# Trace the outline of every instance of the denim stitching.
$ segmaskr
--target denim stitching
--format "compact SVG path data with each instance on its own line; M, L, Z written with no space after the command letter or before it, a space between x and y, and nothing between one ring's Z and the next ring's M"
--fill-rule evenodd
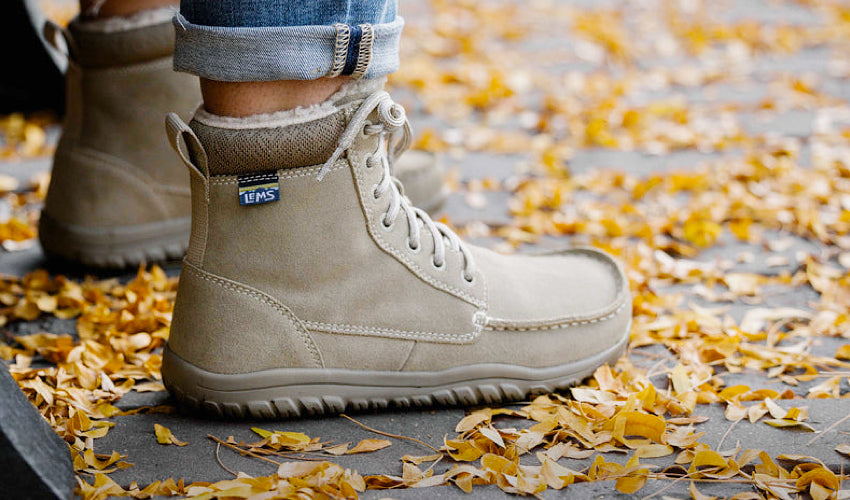
M359 79L365 74L372 59L372 47L374 39L374 31L371 24L364 24L360 26L362 29L362 33L357 60L357 64L351 75L353 79Z
M338 23L334 25L336 32L334 55L334 61L331 70L328 72L327 77L335 77L340 75L344 69L350 38L350 28L347 24Z

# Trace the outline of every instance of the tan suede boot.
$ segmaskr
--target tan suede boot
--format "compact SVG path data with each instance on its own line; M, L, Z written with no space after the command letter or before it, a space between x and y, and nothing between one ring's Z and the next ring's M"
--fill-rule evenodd
M504 256L463 243L450 229L409 204L392 175L392 159L406 146L409 131L403 109L382 91L361 83L346 87L330 101L303 111L230 120L200 112L188 127L174 114L167 119L168 134L191 173L193 207L191 240L182 271L169 341L161 368L165 384L181 403L216 415L266 417L312 415L375 407L494 403L569 386L592 373L599 364L615 361L626 348L632 309L626 280L617 263L604 253L586 248L535 256ZM394 146L396 131L406 132Z
M132 18L82 22L75 19L64 34L69 52L69 65L66 77L67 107L62 136L55 154L52 177L40 223L40 240L46 253L94 266L121 267L182 256L188 242L191 209L188 176L161 133L162 121L170 110L189 117L201 101L198 83L194 77L173 72L172 65L174 33L169 9L145 12Z
M67 107L62 137L55 153L52 178L40 223L39 234L44 253L91 266L119 268L182 257L189 239L190 211L188 176L161 133L161 123L168 111L176 111L185 118L197 109L201 101L199 86L195 77L173 72L172 65L174 30L170 8L143 12L131 18L88 21L75 20L61 34L67 44L69 63L66 78ZM409 185L411 199L430 210L438 208L445 198L442 169L434 154L411 151L396 166L396 175ZM59 29L50 24L50 33Z

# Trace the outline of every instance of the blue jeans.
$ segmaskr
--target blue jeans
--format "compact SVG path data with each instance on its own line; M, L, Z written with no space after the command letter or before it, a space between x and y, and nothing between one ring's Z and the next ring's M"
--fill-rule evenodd
M191 73L211 80L236 81L308 80L328 76L349 75L354 78L376 78L384 76L398 69L398 46L404 20L397 15L397 0L181 0L180 13L175 16L176 42L174 64L176 70Z

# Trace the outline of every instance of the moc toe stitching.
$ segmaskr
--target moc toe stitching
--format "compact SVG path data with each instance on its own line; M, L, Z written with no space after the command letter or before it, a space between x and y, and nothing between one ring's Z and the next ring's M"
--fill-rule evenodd
M542 324L534 326L530 326L510 325L508 320L493 318L488 318L489 323L484 328L485 330L496 331L533 331L552 330L598 323L613 319L628 305L624 302L619 305L614 311L604 316L578 320L557 321L559 320L545 321L541 322Z

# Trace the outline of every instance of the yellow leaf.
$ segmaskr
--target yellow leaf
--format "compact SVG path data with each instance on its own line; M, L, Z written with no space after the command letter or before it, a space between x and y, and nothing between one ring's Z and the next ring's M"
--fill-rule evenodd
M476 460L483 455L483 451L480 450L467 441L459 440L446 440L446 448L451 458L457 461L472 461Z
M459 433L463 433L477 427L479 424L490 421L491 417L490 412L480 411L466 416L455 426L455 431Z
M750 387L745 385L737 385L724 388L718 395L720 398L726 401L730 401L737 397L750 391Z
M622 412L614 418L613 434L615 438L628 445L626 441L626 436L639 436L651 439L657 443L662 442L662 437L666 429L666 423L662 418L652 415L631 411L633 412Z
M556 489L561 489L573 483L575 473L571 470L558 464L557 462L547 458L543 458L540 475L546 482L549 487Z
M281 479L285 479L306 476L311 474L322 466L322 462L309 462L293 461L291 462L283 462L279 467L277 474Z
M775 428L793 428L810 432L815 432L814 428L808 424L804 422L799 422L795 420L783 419L770 419L763 422Z
M641 458L655 458L667 456L673 453L674 449L670 446L665 444L648 444L637 447L633 456Z
M269 431L259 428L254 427L251 430L262 437L269 440L269 444L276 449L284 448L297 451L304 450L307 446L311 444L311 438L305 434L299 432L277 431Z
M721 226L712 221L700 219L693 217L685 222L683 230L685 239L690 242L698 246L703 248L711 246L715 242L721 231Z
M846 443L845 443L838 445L835 449L836 452L846 455L850 456L850 444Z
M677 364L671 371L670 376L674 391L678 395L691 390L693 386L687 373L687 369L681 364Z
M444 455L437 453L439 454L435 454L423 456L414 456L406 455L402 457L402 461L418 465L422 464L423 462L427 462L434 461L439 459Z
M703 450L698 452L697 452L693 460L689 469L689 473L698 472L701 467L717 467L724 468L728 465L726 460L717 452L709 450Z
M820 466L805 473L797 480L796 485L797 488L802 489L811 484L817 484L823 487L833 490L838 490L839 486L839 479L834 473L825 467Z
M618 491L628 494L633 494L639 490L646 484L648 476L648 471L642 470L621 477L616 480L616 484L615 486Z
M390 441L382 439L366 439L361 441L353 448L346 452L346 454L353 454L373 452L393 445Z
M709 496L705 495L699 492L696 486L696 482L692 481L689 488L689 492L693 500L715 500L717 497Z
M836 350L835 358L841 360L850 360L850 344L844 344Z
M185 446L189 443L181 441L174 436L169 429L159 424L154 424L156 437L158 443L164 445L168 445L173 444L179 446Z
M329 454L338 456L344 454L348 451L349 447L349 443L345 443L338 445L329 447L321 450Z
M479 432L499 447L504 448L505 444L501 436L498 431L490 427L479 427Z

